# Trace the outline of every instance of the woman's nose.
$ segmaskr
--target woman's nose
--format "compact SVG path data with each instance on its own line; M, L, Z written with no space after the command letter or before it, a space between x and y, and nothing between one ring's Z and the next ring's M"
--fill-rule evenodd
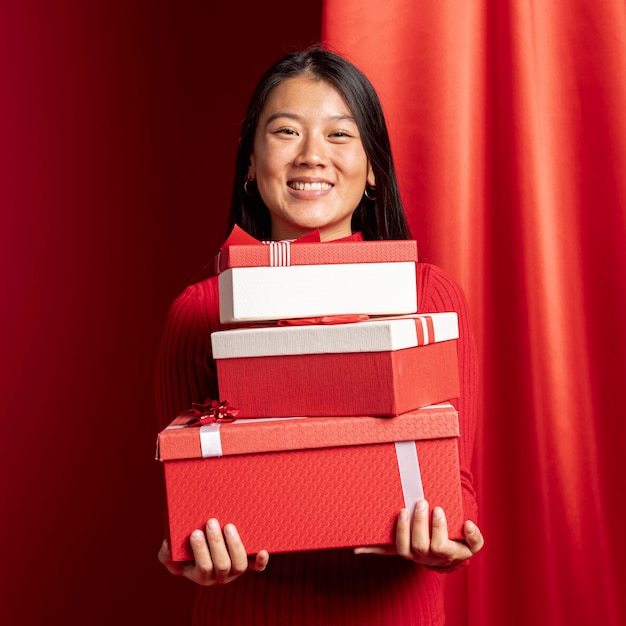
M296 165L301 166L322 166L326 164L327 158L326 148L324 138L313 134L308 134L302 138L296 158Z

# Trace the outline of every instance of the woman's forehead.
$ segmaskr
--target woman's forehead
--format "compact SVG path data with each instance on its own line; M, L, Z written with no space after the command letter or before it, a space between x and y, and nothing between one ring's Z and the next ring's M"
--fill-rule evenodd
M261 113L260 118L274 117L277 113L284 112L287 117L297 112L325 110L332 117L353 119L352 112L341 92L330 82L314 75L306 74L300 76L292 77L285 79L270 92Z

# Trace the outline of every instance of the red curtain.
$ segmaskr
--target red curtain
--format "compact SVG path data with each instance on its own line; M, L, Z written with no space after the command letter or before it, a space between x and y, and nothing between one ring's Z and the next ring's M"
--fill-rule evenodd
M154 460L157 429L154 384L156 355L168 307L175 297L210 263L225 234L236 145L248 99L261 72L285 52L319 39L322 0L304 3L294 9L291 0L260 3L178 2L174 0L0 0L0 471L0 625L127 626L131 625L176 626L191 624L194 584L169 575L155 558L163 537L164 489L162 466Z
M482 361L482 414L474 463L486 547L465 572L444 578L449 624L557 624L578 625L625 623L624 596L619 578L626 562L623 534L625 520L622 458L626 430L621 393L626 382L626 162L626 6L622 0L474 0L466 3L455 0L324 0L322 40L363 68L377 88L387 115L402 193L423 259L440 265L458 278L470 300Z

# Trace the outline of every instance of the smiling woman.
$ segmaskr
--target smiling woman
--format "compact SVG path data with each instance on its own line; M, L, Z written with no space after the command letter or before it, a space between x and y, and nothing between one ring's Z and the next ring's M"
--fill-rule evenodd
M465 516L464 541L450 540L444 510L421 499L413 510L398 510L394 545L274 554L271 559L264 549L249 558L237 528L228 520L209 519L189 535L193 561L173 561L168 541L164 541L158 556L170 573L183 576L199 584L195 609L195 624L262 625L298 624L303 625L435 625L444 623L443 600L437 574L460 566L483 547L482 535L475 523L476 503L469 470L476 415L476 361L466 302L460 288L440 268L424 263L415 264L419 312L457 312L459 323L458 355L461 397L453 399L466 445L460 447L460 481L464 491ZM258 239L293 239L318 229L323 241L401 240L410 238L395 176L388 135L380 102L368 79L344 58L318 47L284 56L263 75L250 101L239 143L229 225L237 225ZM195 403L219 396L210 336L221 328L217 276L187 287L171 306L161 347L157 379L161 428ZM251 505L249 515L256 524L258 512Z
M321 202L321 197L353 214L350 220L343 219L343 225L350 224L351 228L326 229L323 238L334 238L333 232L361 232L365 239L408 239L409 232L397 184L385 119L378 96L367 77L357 68L342 57L317 47L304 52L286 55L266 71L259 81L251 99L242 127L232 196L229 228L237 224L258 239L270 239L273 235L270 208L276 208L274 202L277 197L286 198L289 192L308 192L307 184L321 183L318 196L290 195L291 209L300 201L300 208L309 200ZM261 166L273 169L267 179L258 171ZM267 163L259 163L271 151L272 157Z
M332 85L310 74L287 80L273 90L267 101L256 130L248 175L248 181L258 180L258 191L271 216L272 239L294 239L319 227L322 241L335 239L351 235L352 214L361 201L367 184L375 187L375 178L362 144L358 127L344 99Z

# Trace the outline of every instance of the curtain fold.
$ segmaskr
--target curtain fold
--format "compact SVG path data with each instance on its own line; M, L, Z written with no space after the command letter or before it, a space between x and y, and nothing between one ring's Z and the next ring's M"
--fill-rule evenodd
M482 419L473 463L486 548L463 573L445 578L449 624L623 624L625 612L619 581L626 554L622 537L624 489L620 479L626 428L620 393L626 382L626 332L622 319L626 310L626 6L622 0L573 0L566 4L552 0L473 0L469 2L414 0L324 0L322 41L363 68L380 94L387 117L402 194L422 259L442 266L459 280L470 301L482 362Z

